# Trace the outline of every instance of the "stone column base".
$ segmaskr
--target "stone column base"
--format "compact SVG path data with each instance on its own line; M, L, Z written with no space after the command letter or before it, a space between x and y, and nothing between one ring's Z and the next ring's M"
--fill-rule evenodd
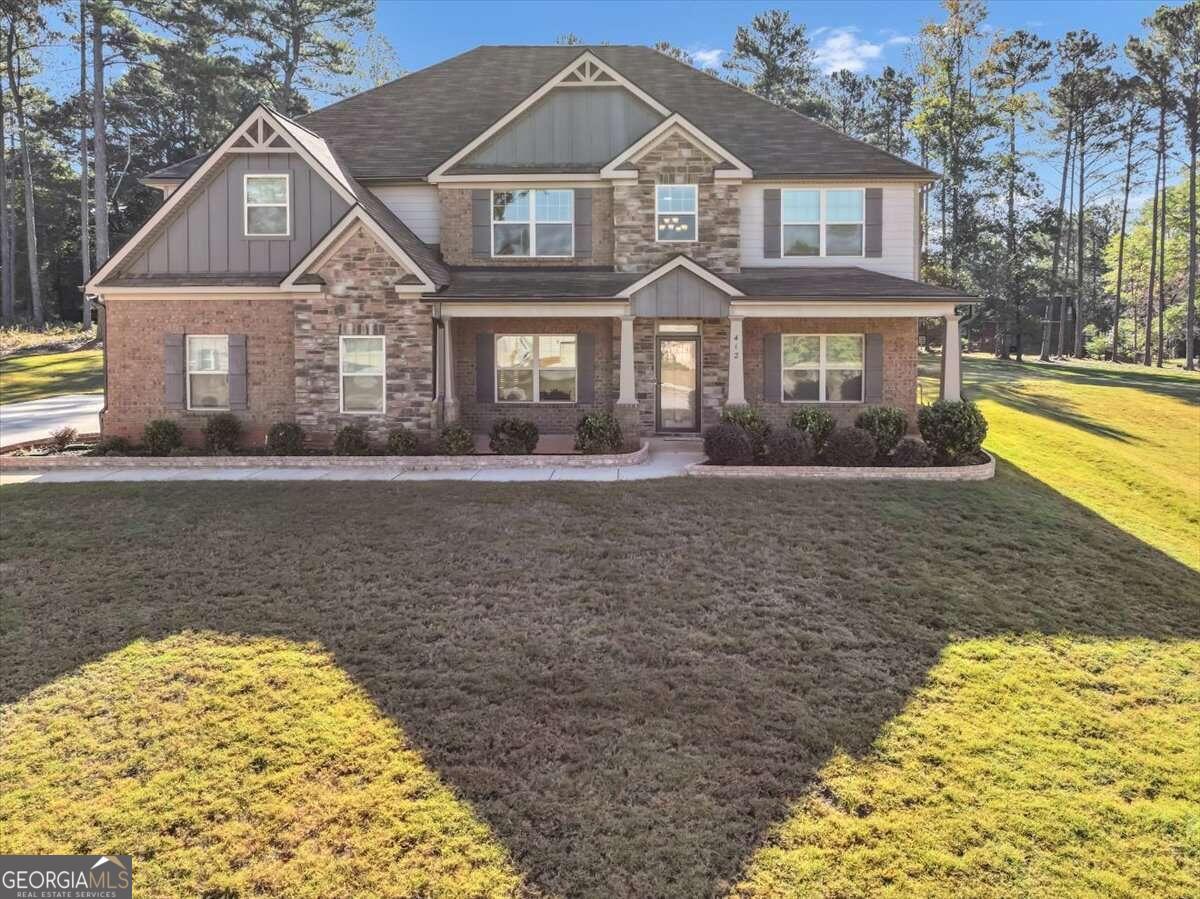
M460 417L460 404L458 400L443 400L443 426L458 422Z
M635 403L616 403L613 408L613 413L622 430L623 440L626 448L635 448L640 445L640 407Z

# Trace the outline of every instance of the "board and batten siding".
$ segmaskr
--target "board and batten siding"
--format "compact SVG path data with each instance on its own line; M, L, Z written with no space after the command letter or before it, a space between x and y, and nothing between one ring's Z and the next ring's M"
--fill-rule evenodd
M416 185L382 185L371 188L372 192L423 241L430 244L440 244L440 206L437 186L424 184Z
M244 273L284 273L293 269L350 207L298 154L265 154L232 154L228 162L177 210L167 225L121 269L124 274ZM246 173L290 173L290 238L244 238L243 177Z
M909 279L916 279L916 211L917 185L868 182L841 184L810 182L747 183L742 185L740 196L740 233L741 263L742 268L829 266L853 266ZM833 189L850 188L882 188L882 255L878 257L799 257L765 258L764 253L764 222L763 192L765 188Z

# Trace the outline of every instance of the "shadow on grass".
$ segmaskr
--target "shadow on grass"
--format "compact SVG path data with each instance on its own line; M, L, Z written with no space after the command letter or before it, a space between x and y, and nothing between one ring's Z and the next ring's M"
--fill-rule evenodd
M1042 394L1030 396L1018 381L1016 385L992 380L986 383L974 385L971 394L973 399L988 399L1025 413L1047 419L1082 430L1097 436L1113 439L1125 443L1141 443L1142 439L1122 429L1105 424L1079 412L1079 405L1070 399Z
M1003 463L996 481L978 484L802 484L671 481L621 485L182 484L38 486L4 489L2 697L11 702L71 669L143 637L154 639L191 628L319 641L417 745L430 765L487 820L535 890L575 896L705 896L726 893L751 855L838 750L861 756L924 679L946 645L962 638L1033 633L1169 639L1200 638L1200 575ZM88 508L88 529L78 530L78 509Z
M1200 405L1200 379L1192 375L1163 373L1151 374L1138 366L1129 364L1109 369L1063 363L1002 360L963 359L964 386L979 388L979 379L984 378L988 381L1048 379L1084 386L1123 387L1141 390L1158 395L1178 399L1193 405Z

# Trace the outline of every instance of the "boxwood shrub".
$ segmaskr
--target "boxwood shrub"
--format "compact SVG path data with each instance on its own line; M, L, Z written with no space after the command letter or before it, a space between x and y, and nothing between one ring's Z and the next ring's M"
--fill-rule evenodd
M575 450L585 454L610 453L620 452L623 448L623 436L621 427L615 415L606 411L588 413L579 419L576 427Z
M279 422L272 425L267 432L266 443L268 450L275 455L299 455L303 453L305 436L302 427L294 422Z
M223 412L208 417L203 431L206 449L211 452L232 452L239 446L242 433L242 423L233 413Z
M439 439L438 448L439 453L445 455L469 455L475 453L474 437L471 431L462 424L455 423L447 426L442 431Z
M766 439L764 463L768 465L806 465L812 463L814 455L810 439L805 432L790 428L772 430Z
M742 428L750 437L754 459L761 461L764 455L766 438L771 430L769 423L764 419L761 412L757 407L748 405L725 406L721 413L721 422L736 425Z
M183 445L182 433L177 423L169 419L155 419L145 425L143 431L143 442L146 452L153 456L167 456L174 449Z
M534 422L514 417L502 417L495 420L492 426L489 437L489 448L495 453L503 455L527 455L533 452L539 440L539 430Z
M909 436L901 439L895 448L891 457L893 465L900 467L926 467L932 464L933 454L926 443L918 438Z
M389 431L386 446L388 455L416 455L419 443L417 434L409 428L399 427Z
M737 424L726 422L711 427L704 433L704 450L710 462L717 465L751 465L754 460L753 444L749 433Z
M794 429L805 432L809 437L815 454L823 453L825 443L835 426L835 421L831 413L824 409L812 407L796 409L790 416L789 426Z
M904 412L897 408L881 406L872 406L862 411L856 418L855 426L867 431L876 441L879 458L883 459L891 453L908 429L908 419Z
M340 456L361 456L370 454L370 444L366 428L360 425L345 425L336 431L333 447L333 454Z
M872 465L876 461L877 449L876 442L868 431L856 427L836 428L825 442L824 457L827 463L832 466L864 467Z
M957 401L939 400L931 405L922 407L918 414L918 426L922 437L933 452L936 461L948 464L969 464L980 451L982 443L987 433L987 422L977 406L972 402L963 400Z

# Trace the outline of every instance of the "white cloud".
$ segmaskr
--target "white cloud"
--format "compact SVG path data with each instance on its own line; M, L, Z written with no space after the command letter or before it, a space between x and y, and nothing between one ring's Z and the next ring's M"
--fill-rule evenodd
M692 58L697 65L706 68L715 68L719 65L721 57L726 53L723 49L703 49L699 50L689 51Z
M868 64L881 58L886 47L895 45L911 43L911 38L903 35L894 35L885 39L882 43L873 43L859 37L857 27L842 27L829 30L828 34L814 49L814 60L823 73L828 74L844 69L855 73L862 72Z

